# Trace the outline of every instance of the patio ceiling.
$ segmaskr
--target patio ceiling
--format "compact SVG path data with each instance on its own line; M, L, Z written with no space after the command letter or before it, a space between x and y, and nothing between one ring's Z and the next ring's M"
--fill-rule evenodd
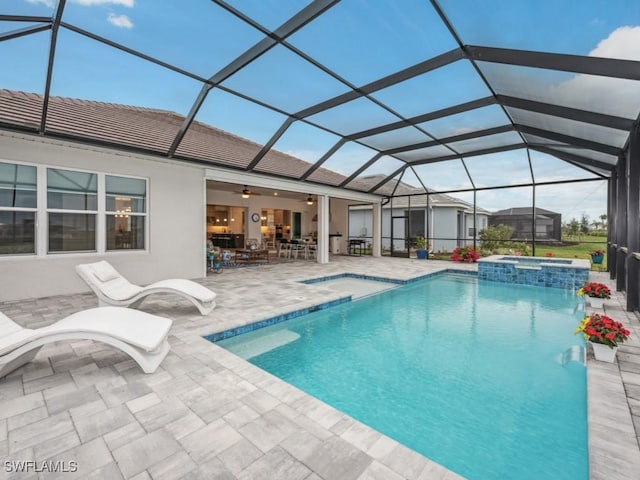
M629 133L640 112L640 36L632 37L640 26L640 3L633 0L609 0L596 11L577 1L431 0L340 0L187 1L161 7L142 0L16 0L0 5L0 87L17 99L16 91L29 93L30 105L0 103L0 128L100 143L101 134L110 145L180 159L384 195L396 194L396 185L411 185L416 191L455 191L488 188L479 172L491 170L505 173L492 187L508 186L521 177L519 185L553 183L554 173L563 170L563 180L607 179L628 142ZM87 115L97 105L86 101L140 107L140 115L154 112L172 116L172 123L163 126L162 138L149 139L149 122L132 119L131 112L114 115L131 137L139 136L138 143L108 137L108 128ZM251 141L256 145L241 161L210 153L199 129L207 124ZM86 125L65 121L60 111L67 113Z

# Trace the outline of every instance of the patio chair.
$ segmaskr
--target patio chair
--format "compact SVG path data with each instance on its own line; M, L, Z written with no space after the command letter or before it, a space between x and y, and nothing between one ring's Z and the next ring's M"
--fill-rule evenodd
M292 245L285 239L281 239L278 245L278 249L277 256L278 257L290 258L291 250Z
M297 259L300 254L306 259L307 257L307 247L306 243L301 240L293 239L290 243L290 253L289 257Z
M49 326L36 329L28 329L17 324L4 314L0 313L0 378L31 361L45 344L60 341L89 339L102 342L124 352L137 362L145 373L153 373L165 357L170 349L167 339L172 322L170 319L135 310L115 307L89 309L75 313Z
M215 300L216 294L207 288L193 281L184 279L169 279L156 282L144 287L132 284L126 279L106 261L101 261L96 263L76 265L76 270L79 275L97 295L99 306L112 306L137 307L148 295L156 293L173 293L181 296L192 302L198 309L202 315L208 315L216 306Z

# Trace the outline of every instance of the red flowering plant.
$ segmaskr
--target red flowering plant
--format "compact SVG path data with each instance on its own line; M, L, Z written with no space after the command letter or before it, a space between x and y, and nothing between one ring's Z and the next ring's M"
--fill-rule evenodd
M451 257L452 260L458 262L465 262L469 263L476 262L480 257L479 253L476 250L469 246L463 247L456 247L453 251Z
M592 256L604 256L605 252L603 250L597 249L595 250L594 250L589 254Z
M623 324L605 315L601 315L597 313L585 316L576 329L575 333L582 333L585 339L594 343L603 344L613 348L627 340L630 334L629 330L625 328Z
M610 298L611 294L610 290L608 286L602 283L594 282L586 282L583 287L578 290L577 295L580 296L586 295L590 297L608 299Z

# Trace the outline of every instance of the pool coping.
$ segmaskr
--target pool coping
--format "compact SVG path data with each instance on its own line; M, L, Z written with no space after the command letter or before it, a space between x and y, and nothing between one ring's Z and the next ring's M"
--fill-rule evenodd
M364 274L359 274L347 272L302 280L299 282L306 284L313 284L340 278L352 278L377 281L387 283L392 283L400 285L404 285L423 280L427 278L449 273L458 274L462 274L472 276L477 276L477 272L473 271L449 268L447 269L439 270L407 279L401 279Z
M640 400L633 400L639 396L633 392L640 387L640 356L640 322L635 313L626 311L624 293L616 291L611 284L612 298L605 303L604 313L623 323L632 333L629 341L619 347L615 363L608 363L595 360L591 348L587 346L587 390L589 465L589 478L593 480L625 480L637 477L640 467L640 427L637 432L634 423L634 403L636 412L640 406ZM586 305L585 314L602 313L604 309L595 309ZM611 283L608 277L600 279L603 283ZM631 379L628 384L626 378Z
M204 339L213 343L236 336L247 333L273 325L291 320L307 314L322 310L345 303L351 302L351 295L347 295L336 300L326 302L299 309L286 313L274 316L229 329L203 336Z
M581 259L578 258L570 259L551 257L544 257L522 256L522 260L530 259L539 260L541 261L535 265L542 267L559 268L584 269L591 270L591 264L589 260ZM478 259L477 263L492 263L517 265L520 263L517 256L509 255L492 255ZM554 262L553 260L570 260L572 263L564 263Z

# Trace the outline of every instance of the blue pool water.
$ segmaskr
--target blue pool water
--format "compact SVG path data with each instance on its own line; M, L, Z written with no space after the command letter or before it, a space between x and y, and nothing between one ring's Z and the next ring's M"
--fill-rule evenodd
M442 275L219 342L221 346L245 356L251 362L458 473L472 479L587 479L588 473L585 367L577 362L561 363L562 352L583 341L572 333L581 314L576 311L577 299L572 291L477 280L473 277Z

